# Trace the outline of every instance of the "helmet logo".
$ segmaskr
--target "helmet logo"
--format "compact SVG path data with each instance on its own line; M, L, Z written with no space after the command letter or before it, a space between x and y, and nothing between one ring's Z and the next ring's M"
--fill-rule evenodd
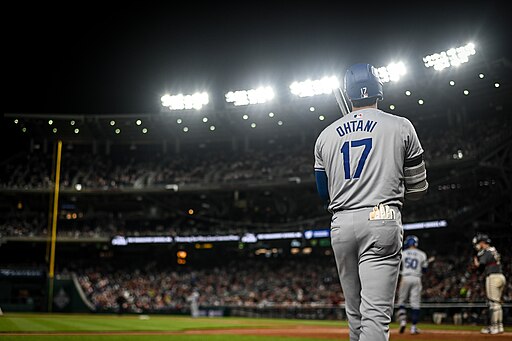
M361 97L362 98L367 98L368 96L368 94L367 87L362 87L361 89L360 87Z

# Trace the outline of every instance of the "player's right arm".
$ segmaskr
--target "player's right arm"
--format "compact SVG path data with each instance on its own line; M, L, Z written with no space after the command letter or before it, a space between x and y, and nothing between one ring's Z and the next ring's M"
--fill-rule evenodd
M329 196L328 187L328 180L321 152L321 146L320 139L316 140L314 153L315 159L314 170L315 168L315 178L317 187L317 191L319 195L323 201L326 206L328 205L330 200Z
M405 146L404 170L405 192L405 198L412 200L417 200L422 198L426 193L428 189L428 184L425 163L423 157L423 152L424 152L414 127L408 119L404 118L404 123L402 131L402 136Z
M315 180L316 178L317 191L319 195L325 203L329 203L329 197L327 180L327 176L325 170L316 170L315 168Z

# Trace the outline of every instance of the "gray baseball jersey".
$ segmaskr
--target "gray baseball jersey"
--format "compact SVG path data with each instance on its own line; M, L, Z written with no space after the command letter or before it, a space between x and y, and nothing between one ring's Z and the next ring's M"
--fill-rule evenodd
M415 248L408 248L402 252L402 261L401 276L411 276L422 277L422 269L427 268L428 266L428 262L426 253L419 249Z
M369 108L352 112L332 123L323 130L318 137L315 144L315 171L325 171L328 179L328 186L330 202L328 208L330 212L349 209L355 209L374 206L380 203L393 204L402 207L405 190L404 181L404 160L411 159L424 153L413 124L406 118L397 116L378 109Z

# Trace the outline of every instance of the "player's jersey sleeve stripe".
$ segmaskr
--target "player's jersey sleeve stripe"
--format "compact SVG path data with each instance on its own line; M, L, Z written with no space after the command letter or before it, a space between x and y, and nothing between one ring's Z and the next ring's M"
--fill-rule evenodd
M404 163L404 166L407 167L413 167L419 165L423 160L423 153L421 153L421 154L417 156L410 159L406 159Z
M319 168L315 167L315 169L314 167L315 171L321 171L325 172L325 168Z

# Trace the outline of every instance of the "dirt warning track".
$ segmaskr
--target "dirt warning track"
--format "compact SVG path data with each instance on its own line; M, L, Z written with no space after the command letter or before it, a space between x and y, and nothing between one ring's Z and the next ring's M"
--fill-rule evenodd
M276 328L244 328L200 329L194 329L176 332L177 331L119 331L87 332L28 332L6 333L0 333L0 338L2 335L13 336L36 336L40 335L51 336L74 336L115 335L127 335L131 336L142 335L244 335L284 337L302 337L323 339L338 340L341 338L348 338L349 332L347 328L307 326L296 326L298 327ZM391 340L431 340L434 338L437 340L462 340L466 341L487 340L512 340L512 333L507 333L496 335L487 335L481 334L477 331L451 330L428 330L416 335L411 335L407 333L400 334L395 330L391 330Z

